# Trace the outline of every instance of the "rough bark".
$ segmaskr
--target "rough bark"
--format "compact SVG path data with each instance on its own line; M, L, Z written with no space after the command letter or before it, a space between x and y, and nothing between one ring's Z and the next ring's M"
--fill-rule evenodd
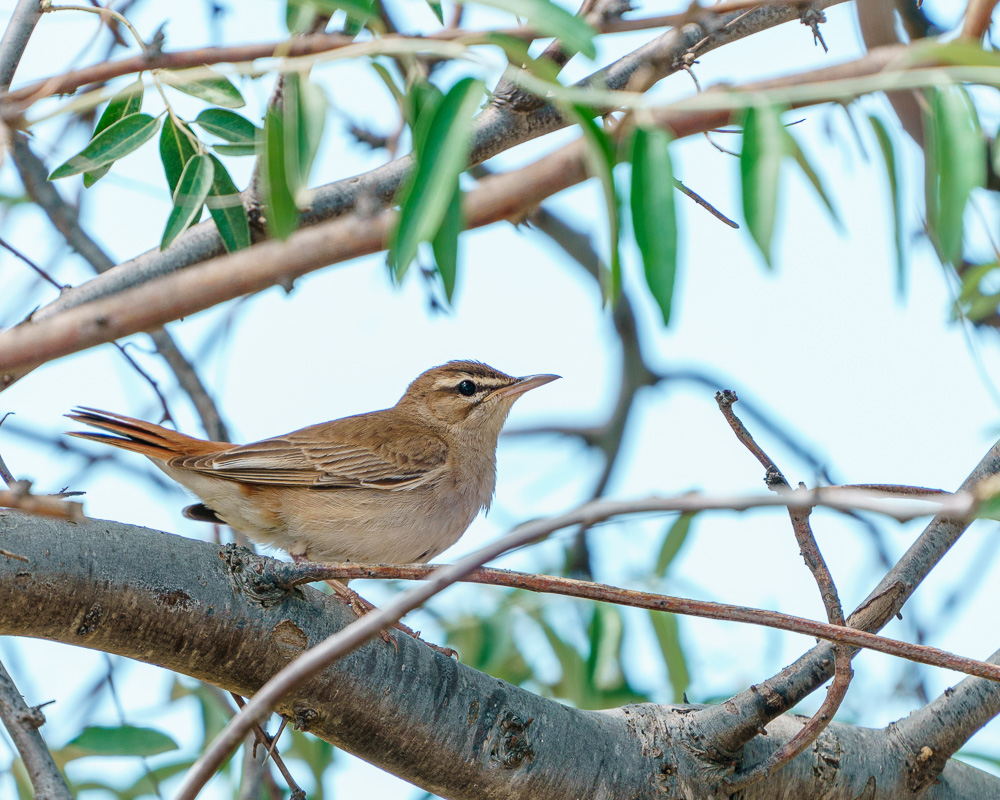
M802 719L792 716L779 718L737 755L716 749L702 713L694 706L633 706L602 712L581 711L538 696L450 660L406 636L394 633L395 647L376 639L328 668L321 676L284 700L278 710L317 735L439 795L450 798L568 798L712 797L717 783L744 760L752 764L795 733ZM0 547L30 561L0 558L0 634L37 637L114 653L170 669L249 696L294 656L351 621L351 612L336 600L308 588L285 594L267 581L267 558L129 525L96 520L75 523L0 512ZM907 798L907 751L884 732L834 723L813 746L772 779L747 789L744 798ZM1000 780L952 760L926 798L980 798L1000 794Z

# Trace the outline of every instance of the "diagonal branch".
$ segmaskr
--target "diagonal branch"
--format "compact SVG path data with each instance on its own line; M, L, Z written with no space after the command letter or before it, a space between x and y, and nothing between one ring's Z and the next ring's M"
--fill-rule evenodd
M9 87L28 42L41 15L40 0L19 0L0 41L0 93Z

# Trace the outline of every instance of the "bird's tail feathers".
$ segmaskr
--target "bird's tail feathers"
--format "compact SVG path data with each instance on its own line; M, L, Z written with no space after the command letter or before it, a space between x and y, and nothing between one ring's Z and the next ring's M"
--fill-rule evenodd
M166 462L178 456L204 455L231 447L231 445L206 441L185 435L158 425L111 412L107 412L87 407L77 407L66 417L108 433L68 432L71 436L99 442L142 454L154 459Z

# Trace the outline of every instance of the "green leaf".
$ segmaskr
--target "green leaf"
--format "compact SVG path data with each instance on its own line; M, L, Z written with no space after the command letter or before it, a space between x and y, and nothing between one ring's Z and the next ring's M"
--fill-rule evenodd
M642 255L647 285L660 310L664 325L669 325L677 265L677 244L678 232L674 199L674 181L668 148L670 137L664 130L636 128L632 142L631 210L636 242Z
M251 243L251 238L248 219L237 188L225 167L215 156L210 156L214 168L212 184L206 199L207 206L228 252L232 252L249 247Z
M213 134L230 143L254 146L259 130L252 122L241 115L227 109L217 108L210 108L202 111L194 121L198 125L208 132Z
M665 537L656 561L654 573L657 577L663 578L672 562L683 546L690 531L695 514L691 513L683 513L672 523Z
M54 170L48 180L54 180L87 171L93 171L100 167L112 163L137 149L155 134L159 126L159 120L146 114L132 114L114 123L92 139L84 149Z
M823 185L820 177L806 157L799 144L789 130L785 127L785 144L788 152L800 167L826 206L832 218L841 232L845 231L843 223Z
M464 228L464 216L462 206L462 191L456 188L437 233L433 237L431 242L437 270L442 282L448 304L452 303L457 275L459 235Z
M470 78L459 80L440 100L421 109L414 134L414 147L417 163L403 191L399 219L389 253L389 262L397 279L401 279L407 268L416 256L419 242L433 239L444 220L457 189L459 175L466 169L472 130L472 118L482 96L483 84Z
M942 87L932 91L926 150L927 217L932 239L937 244L942 260L952 263L959 261L962 253L964 211L972 190L984 186L986 174L986 153L985 140L973 105L967 93L959 87Z
M245 100L234 84L222 74L208 69L209 75L205 76L206 67L200 67L193 70L182 70L178 71L162 70L158 72L159 78L170 87L218 106L229 108L242 108L245 104ZM191 77L194 73L204 77Z
M127 116L139 113L142 105L144 88L140 78L112 97L98 121L91 139L95 137L114 123ZM91 171L84 173L84 187L89 188L110 170L110 164Z
M621 215L620 204L614 180L613 170L617 160L615 143L593 119L591 111L582 107L573 107L570 111L582 131L584 142L587 147L587 157L590 174L600 180L608 216L610 245L610 273L600 276L602 292L606 301L617 302L621 289L620 242Z
M770 249L776 215L779 172L785 138L778 110L770 105L747 108L743 122L743 145L740 157L743 213L751 234L767 263L771 267Z
M87 756L150 756L178 749L176 742L164 733L153 729L125 725L117 727L107 727L95 726L86 728L59 752L64 762Z
M871 114L868 118L879 144L888 179L892 203L893 225L896 255L896 275L897 293L901 296L905 293L906 283L904 240L902 226L902 201L900 189L900 174L895 155L891 137L882 121Z
M195 143L197 141L191 131L184 123L177 120L168 114L164 122L159 142L160 157L172 196L185 166L192 157L198 153Z
M649 614L673 691L673 703L684 703L685 693L690 683L690 675L680 638L677 617L672 614L650 610Z
M252 156L257 154L256 145L248 144L217 144L211 145L211 149L218 154L230 156Z
M437 2L436 0L426 0L429 7L434 14L440 24L444 25L444 19L443 10L441 2Z
M285 133L283 116L280 111L272 108L267 112L261 137L261 173L268 231L272 237L282 240L287 239L296 228L298 220L298 211L286 171L285 144Z
M208 194L213 185L214 169L212 158L205 154L198 154L189 159L181 175L173 195L174 207L168 219L161 243L160 249L165 250L192 222L197 221Z
M314 13L318 12L325 15L332 15L338 11L344 11L349 21L358 26L363 26L370 23L377 22L381 25L375 6L375 0L290 0L289 7L297 7L301 9L300 13L310 11Z
M396 83L388 69L384 65L377 62L372 62L371 66L393 96L401 112L405 108L406 102L405 94Z
M293 197L301 204L300 193L307 188L309 174L320 145L325 124L327 109L327 98L317 86L298 73L290 73L285 76L282 107L284 126L286 172Z
M508 11L524 19L539 32L558 39L565 45L589 58L596 58L596 50L594 42L595 31L584 18L575 15L549 0L476 0L479 4L493 7Z

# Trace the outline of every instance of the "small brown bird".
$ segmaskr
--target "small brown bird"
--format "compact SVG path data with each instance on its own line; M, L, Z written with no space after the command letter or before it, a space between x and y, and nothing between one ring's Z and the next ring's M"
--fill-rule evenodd
M285 550L296 560L401 563L427 562L457 541L480 511L489 508L496 484L495 452L500 431L515 400L523 393L560 377L544 374L515 378L477 361L453 361L420 374L394 407L310 426L285 435L242 446L193 438L151 423L89 408L76 408L70 418L109 433L74 432L69 434L140 453L204 501L184 510L187 517L229 524L256 542Z

